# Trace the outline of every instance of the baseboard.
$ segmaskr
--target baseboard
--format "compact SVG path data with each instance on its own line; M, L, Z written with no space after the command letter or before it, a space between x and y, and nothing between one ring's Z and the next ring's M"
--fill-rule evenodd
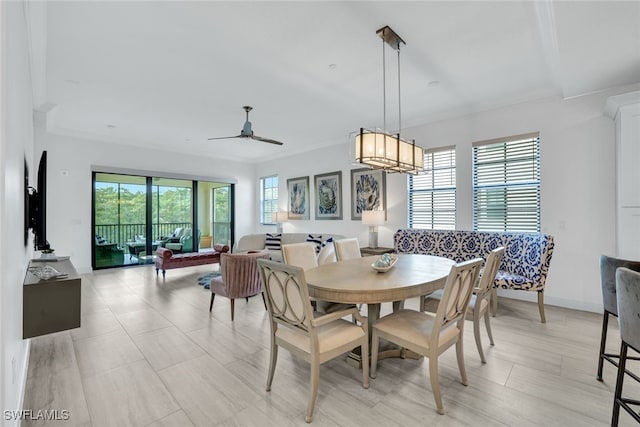
M30 349L31 341L29 338L26 343L24 362L21 371L21 380L19 381L20 387L18 398L18 405L16 410L20 410L24 409L24 399L26 391L26 386L28 374L29 359L30 355ZM13 419L11 420L5 420L5 426L13 426L18 427L22 424L20 419Z
M597 313L602 313L603 308L602 303L595 304L587 302L561 298L550 296L545 291L544 300L544 304L577 310L592 312ZM498 289L498 294L499 298L502 297L525 301L533 302L537 304L537 292L532 292Z

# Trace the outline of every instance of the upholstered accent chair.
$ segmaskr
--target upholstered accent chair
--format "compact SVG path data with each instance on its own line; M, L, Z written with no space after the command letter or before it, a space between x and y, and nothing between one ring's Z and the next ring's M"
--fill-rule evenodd
M640 273L623 267L616 270L616 278L617 311L619 320L621 341L622 341L619 359L611 426L617 427L619 422L619 413L621 407L633 417L637 423L640 423L640 413L636 411L640 408L640 400L622 396L624 378L626 374L636 381L640 382L640 376L626 369L628 347L640 352Z
M211 295L210 308L211 313L216 294L224 296L230 299L231 305L231 320L234 321L234 302L236 298L244 298L248 301L249 297L261 294L262 290L257 262L258 259L268 259L268 252L264 251L262 252L239 254L234 254L224 253L220 254L220 265L221 275L213 278L210 284Z
M171 250L175 253L185 253L192 252L194 248L193 241L193 236L191 228L184 228L181 235L175 242L176 239L171 239L175 241L165 243L164 247Z
M429 358L429 375L438 413L444 414L444 408L441 397L438 375L438 356L455 344L456 348L457 362L463 385L468 384L464 362L463 347L463 334L466 314L473 289L482 264L481 257L452 266L435 316L421 311L402 309L380 319L373 325L371 368L371 377L376 378L378 358L379 340L384 339Z
M469 303L469 307L467 311L467 318L472 317L474 328L474 336L479 355L482 363L486 363L480 336L480 319L484 317L485 326L491 345L495 345L490 324L490 302L493 285L498 269L504 254L505 248L501 247L493 250L488 256L477 287L475 287ZM421 297L421 306L424 311L436 312L443 294L443 290L439 290L425 297Z
M356 238L349 238L347 239L336 240L334 243L337 257L338 261L345 260L361 258L361 254L358 239Z
M263 286L263 295L266 295L266 305L270 316L271 340L270 362L266 386L266 391L271 391L279 347L283 347L295 355L310 363L310 392L305 422L311 423L318 390L320 365L360 346L362 354L368 354L368 327L365 320L355 308L335 312L318 317L314 317L303 269L298 267L267 260L258 259ZM368 361L365 357L362 366L362 385L366 390L369 386L369 370ZM341 319L350 315L359 320L359 325Z
M618 317L618 313L616 287L616 270L621 267L640 272L640 261L631 261L602 255L600 258L600 271L604 313L599 356L597 372L597 380L602 382L603 365L604 359L617 367L618 363L619 354L611 353L606 353L606 344L609 316ZM628 359L639 360L640 358L636 357L630 357Z

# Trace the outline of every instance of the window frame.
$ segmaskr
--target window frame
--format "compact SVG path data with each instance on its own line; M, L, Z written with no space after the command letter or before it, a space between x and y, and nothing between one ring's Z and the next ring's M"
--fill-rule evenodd
M474 231L503 232L541 232L541 149L539 131L484 141L480 141L472 143L472 210ZM491 203L491 197L503 201Z
M272 217L268 222L264 220L267 213L278 212L279 179L277 174L269 175L268 176L260 177L259 181L260 193L259 220L260 225L276 225ZM266 193L268 189L275 189L276 193L276 197L267 198ZM272 202L275 201L275 211L271 210L272 211L267 210L266 202ZM269 179L275 179L275 185L267 187L266 184Z
M424 158L425 172L417 176L409 175L407 179L407 224L409 228L434 229L443 229L452 230L456 229L457 219L457 160L456 145L425 149ZM416 209L416 196L421 194L426 195L430 200L422 202L427 206L423 209ZM448 157L449 165L443 166L437 166L436 157L440 153ZM449 198L447 207L436 207L440 203L436 199L437 194ZM415 181L426 176L430 174L431 182L427 185L422 185ZM420 227L416 227L417 220L416 215L420 211L427 217L420 221ZM448 185L436 185L440 180L449 175ZM445 227L439 226L446 222ZM452 213L452 219L447 212ZM436 223L440 224L436 228Z

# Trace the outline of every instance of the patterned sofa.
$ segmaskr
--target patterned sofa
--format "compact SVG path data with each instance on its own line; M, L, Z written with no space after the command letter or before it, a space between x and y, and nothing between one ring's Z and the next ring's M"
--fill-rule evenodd
M505 246L505 253L495 280L492 296L492 313L494 317L497 309L497 295L496 288L531 291L536 291L538 295L538 303L541 321L545 323L543 292L554 247L554 241L552 236L538 233L491 232L401 229L394 234L394 248L399 253L412 253L425 254L445 257L459 262L477 257L485 259L490 251L501 246Z
M221 253L229 252L229 246L217 244L213 247L214 251L174 254L172 250L162 247L158 247L156 251L157 255L155 262L156 275L160 269L163 274L164 279L166 275L166 270L170 269L186 267L206 264L219 263Z

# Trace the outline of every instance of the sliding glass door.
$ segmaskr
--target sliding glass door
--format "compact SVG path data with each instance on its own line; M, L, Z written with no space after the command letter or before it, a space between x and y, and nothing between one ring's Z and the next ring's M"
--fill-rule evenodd
M93 268L98 268L120 266L132 263L138 263L137 255L145 249L147 184L145 177L101 173L95 173L94 178L93 204L94 208L93 223Z
M176 254L212 250L214 243L231 244L233 240L233 194L234 188L233 184L168 178L93 172L92 263L94 269L106 268L126 265L152 263L158 246L170 249Z

